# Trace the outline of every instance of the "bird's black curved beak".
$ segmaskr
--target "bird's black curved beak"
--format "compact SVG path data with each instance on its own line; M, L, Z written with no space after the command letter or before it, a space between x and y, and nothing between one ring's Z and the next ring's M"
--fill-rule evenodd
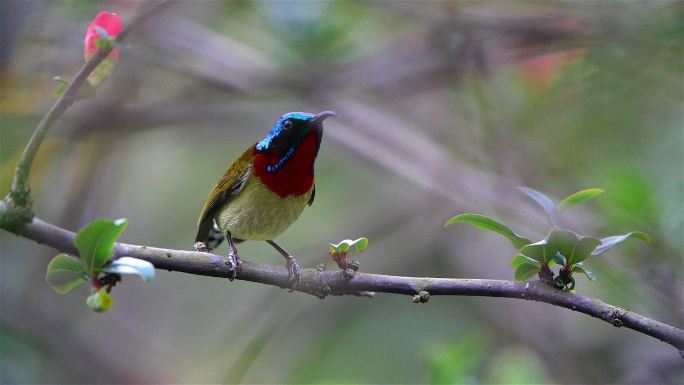
M337 114L335 112L331 111L323 111L318 114L312 119L308 122L311 127L314 127L320 124L326 119L329 117L335 116L336 118Z

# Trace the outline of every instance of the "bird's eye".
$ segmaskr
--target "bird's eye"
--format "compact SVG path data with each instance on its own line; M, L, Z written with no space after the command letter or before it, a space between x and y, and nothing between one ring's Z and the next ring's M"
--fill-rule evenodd
M293 122L291 120L287 120L283 123L283 127L286 129L290 129L293 125Z

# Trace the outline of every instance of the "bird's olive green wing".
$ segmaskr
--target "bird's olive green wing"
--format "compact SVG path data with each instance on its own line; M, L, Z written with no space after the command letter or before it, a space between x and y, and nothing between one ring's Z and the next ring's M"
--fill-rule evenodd
M196 242L206 242L210 231L213 227L214 216L221 207L231 201L243 188L252 170L252 161L251 157L252 151L251 147L241 155L230 167L219 180L211 192L208 199L203 208L199 220L199 225Z

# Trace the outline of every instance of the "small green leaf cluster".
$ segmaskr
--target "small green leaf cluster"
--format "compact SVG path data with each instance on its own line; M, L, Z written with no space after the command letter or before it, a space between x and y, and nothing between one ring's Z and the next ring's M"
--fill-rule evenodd
M359 252L363 252L368 246L368 240L366 237L362 237L355 240L345 239L336 244L330 243L329 252L333 252L336 254L340 254L347 253L352 247L356 247Z
M81 260L66 254L60 254L54 257L48 264L46 278L47 283L59 294L65 294L74 288L86 282L90 282L92 286L91 294L86 301L88 307L97 312L104 312L112 306L111 290L121 278L122 274L133 274L138 275L148 282L154 278L154 267L150 262L135 258L123 257L112 260L116 241L127 225L127 221L123 219L112 221L105 219L98 219L79 231L74 239L74 243Z
M346 239L336 244L330 242L329 246L328 253L335 262L337 263L338 267L344 270L351 269L354 271L358 270L359 265L358 261L348 261L347 256L349 252L354 246L358 252L363 252L368 246L368 240L365 236L354 240Z
M575 279L573 273L582 273L590 280L596 280L595 274L585 268L584 262L590 257L600 255L617 245L630 238L635 238L650 242L650 238L648 234L636 231L625 234L600 238L589 236L584 236L572 231L560 228L559 213L591 199L601 194L603 190L594 188L582 190L568 196L557 205L545 194L527 187L519 187L520 191L538 204L544 211L552 229L544 239L534 243L530 240L514 232L507 226L489 217L478 214L462 214L452 217L445 226L457 223L467 223L479 228L495 232L505 236L520 253L513 256L510 265L515 271L514 275L516 280L524 281L538 275L540 279L548 284L567 291L573 290L575 286ZM558 265L558 272L554 273L551 268Z

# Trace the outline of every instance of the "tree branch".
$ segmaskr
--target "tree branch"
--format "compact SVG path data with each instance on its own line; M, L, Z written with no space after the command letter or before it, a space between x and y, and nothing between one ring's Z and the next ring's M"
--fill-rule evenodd
M580 312L605 321L617 327L626 327L658 339L675 347L684 356L684 330L648 318L638 314L603 302L599 300L554 289L540 282L523 283L501 280L403 277L357 272L351 280L345 279L341 271L326 271L318 269L304 269L298 291L324 298L328 295L348 295L371 296L373 292L414 295L414 302L426 302L432 295L454 295L515 298L542 302ZM114 252L114 258L127 256L148 260L158 269L207 276L227 278L231 275L227 258L214 254L117 243ZM5 229L24 237L73 255L79 255L73 244L74 233L46 222L35 217L31 222L18 229ZM255 282L285 288L290 288L288 270L284 267L259 264L243 260L235 279Z

